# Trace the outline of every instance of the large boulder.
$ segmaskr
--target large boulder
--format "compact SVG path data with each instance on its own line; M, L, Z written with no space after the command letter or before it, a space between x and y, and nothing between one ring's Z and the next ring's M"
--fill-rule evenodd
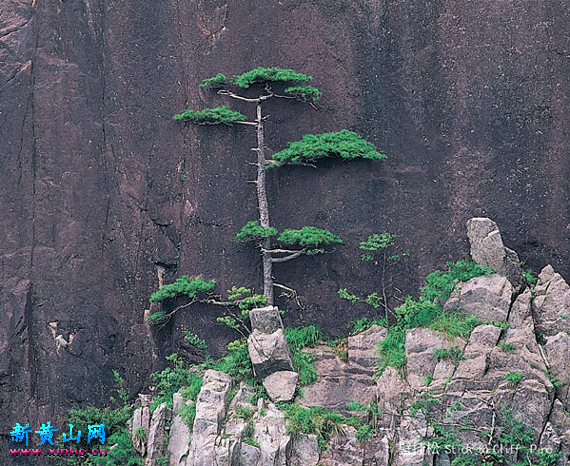
M279 402L290 401L294 396L298 379L298 373L291 371L278 371L270 375L263 380L263 385L272 401Z
M387 329L373 324L371 327L364 331L355 335L348 337L348 361L354 371L360 369L364 372L374 374L379 358L377 347L378 342L386 338L387 333Z
M560 332L565 331L570 332L570 287L560 274L556 273L549 264L540 272L538 282L535 287L535 298L533 301L533 310L537 332L546 337L555 335Z
M444 306L445 310L459 309L469 314L476 316L483 322L502 321L507 320L513 292L513 287L507 278L499 275L493 275L491 276L482 276L473 278L465 282L458 283Z
M339 435L332 438L330 444L330 448L323 452L320 462L321 466L361 466L364 461L364 450L361 444L356 437L356 430L352 427L346 426L342 426L342 431Z
M251 310L249 314L252 330L256 329L262 333L271 334L279 329L283 329L283 323L278 308L275 306L269 306L264 308L259 308Z
M279 329L270 334L264 333L256 329L254 329L248 338L248 348L250 356L256 376L262 379L278 371L292 371L293 369L291 357L283 329Z
M434 354L437 349L444 349L448 350L454 346L462 350L465 345L465 341L458 339L454 343L434 330L423 328L414 328L406 331L405 346L405 352L407 359L407 379L410 386L415 389L423 389L433 376L438 362Z
M506 277L517 291L525 285L526 281L522 273L522 269L519 258L515 252L504 246L500 231L496 223L488 218L473 218L467 221L467 233L471 247L471 256L474 261L482 266L491 268L497 274Z

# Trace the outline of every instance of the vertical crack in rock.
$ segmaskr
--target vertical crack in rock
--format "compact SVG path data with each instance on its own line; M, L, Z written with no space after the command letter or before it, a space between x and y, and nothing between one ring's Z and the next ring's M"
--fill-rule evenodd
M33 333L33 284L30 283L26 298L26 302L24 312L24 319L26 332L27 346L27 370L29 371L30 391L30 397L34 398L36 393L37 375L35 347L35 341Z

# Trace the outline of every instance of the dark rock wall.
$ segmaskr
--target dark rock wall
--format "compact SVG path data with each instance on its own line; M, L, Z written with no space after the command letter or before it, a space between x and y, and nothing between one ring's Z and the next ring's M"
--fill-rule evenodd
M198 88L200 80L221 71L227 74L244 72L256 66L290 67L311 74L325 95L317 110L300 104L268 105L267 144L274 151L305 133L354 128L390 157L386 162L323 163L319 170L286 167L269 175L272 217L279 228L313 224L333 230L347 241L335 254L306 258L276 267L276 279L298 290L306 311L292 311L288 323L317 321L335 333L360 311L338 300L336 292L341 285L371 290L379 280L357 260L357 243L375 231L394 231L412 256L400 288L411 292L427 272L466 251L465 220L483 214L499 223L506 244L537 269L548 262L569 277L569 142L568 130L570 70L569 8L564 2L491 1L351 1L91 0L12 0L0 4L0 409L0 434L6 435L16 422L46 422L63 409L79 403L101 403L112 394L112 368L124 373L133 392L141 387L157 363L153 354L175 350L182 325L211 340L214 354L230 335L210 324L219 310L189 309L153 340L141 319L150 293L158 286L157 266L165 268L167 281L180 273L219 279L220 291L234 284L259 286L259 261L255 253L232 241L237 230L256 215L251 159L254 134L245 128L195 128L170 121L171 114L185 109L225 102ZM57 335L77 334L71 346L57 350L49 322L57 322Z

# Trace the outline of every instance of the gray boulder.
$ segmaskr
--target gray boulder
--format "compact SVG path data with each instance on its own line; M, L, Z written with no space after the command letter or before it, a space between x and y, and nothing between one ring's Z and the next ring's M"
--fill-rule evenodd
M320 455L319 454L317 438L315 434L301 434L296 437L293 442L291 460L290 462L291 466L316 466L319 462Z
M533 301L533 310L537 332L545 336L553 336L560 332L565 331L570 332L570 287L560 274L554 272L550 265L544 268L539 275L539 280L535 288L536 297Z
M496 273L507 278L516 290L520 290L525 285L526 281L522 273L522 269L517 253L504 246L500 231L496 223L488 218L473 218L467 221L467 233L471 247L471 258L481 266L489 267Z
M291 450L291 437L286 433L285 418L282 412L272 403L268 403L264 410L264 416L257 416L254 420L254 439L259 443L260 454L258 464L260 466L287 466L287 460L290 456Z
M277 402L290 401L294 396L298 379L298 373L291 371L278 371L266 377L263 381L263 385L272 401Z
M271 306L264 308L252 309L249 314L252 330L256 329L262 333L271 334L275 332L279 329L283 329L283 323L278 308L275 306Z
M342 432L337 436L333 437L330 443L330 448L323 452L321 457L320 464L324 466L361 466L364 461L364 450L361 444L356 438L355 434L356 432L354 428L349 426L342 426Z
M465 282L458 283L444 306L445 310L459 309L469 314L476 316L483 322L504 321L507 319L513 292L513 287L507 278L499 275L493 275L491 276L482 276L473 278Z
M257 377L262 379L278 371L293 371L290 353L285 337L284 332L281 328L270 334L264 333L254 329L248 338L248 348L250 357Z
M360 369L364 372L374 374L379 358L376 348L378 342L386 338L387 333L387 329L373 324L370 328L356 335L348 337L348 361L353 371Z
M318 373L317 381L312 385L303 387L301 403L306 406L317 406L340 411L345 411L348 403L352 400L365 404L375 400L375 383L371 372L363 371L362 366L353 367L354 365L344 362L337 357L331 347L324 345L320 345L316 347L304 350L315 356L315 367Z

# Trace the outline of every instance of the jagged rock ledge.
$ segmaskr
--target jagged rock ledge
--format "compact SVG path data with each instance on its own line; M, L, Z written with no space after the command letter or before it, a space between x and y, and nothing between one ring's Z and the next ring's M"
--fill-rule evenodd
M319 376L315 384L305 388L296 401L305 406L317 406L347 413L347 405L352 399L361 406L374 407L361 414L371 427L370 435L362 436L351 425L340 425L324 450L320 451L317 436L313 434L291 435L279 404L260 398L254 403L254 390L242 383L231 399L233 381L226 374L211 370L205 372L203 385L196 402L196 414L191 428L184 423L179 413L185 402L179 392L174 397L174 410L172 414L161 404L149 419L148 400L134 413L133 431L142 426L147 434L146 441L133 434L133 442L139 452L146 455L146 466L158 465L157 458L166 456L169 465L184 466L353 466L424 466L498 464L498 455L502 455L501 464L547 464L562 466L570 464L570 286L549 265L542 270L535 285L531 287L524 278L516 253L504 247L497 225L489 219L471 219L468 224L472 256L480 265L492 268L494 275L474 278L457 286L443 307L473 314L486 323L476 326L468 339L450 339L431 329L415 328L405 330L406 369L400 372L388 366L375 382L373 373L380 361L375 346L387 336L387 329L376 326L349 338L346 359L340 359L331 347L323 344L311 349ZM277 309L254 311L250 351L256 370L265 380L273 379L267 388L277 402L289 398L278 393L284 391L291 395L296 381Z

